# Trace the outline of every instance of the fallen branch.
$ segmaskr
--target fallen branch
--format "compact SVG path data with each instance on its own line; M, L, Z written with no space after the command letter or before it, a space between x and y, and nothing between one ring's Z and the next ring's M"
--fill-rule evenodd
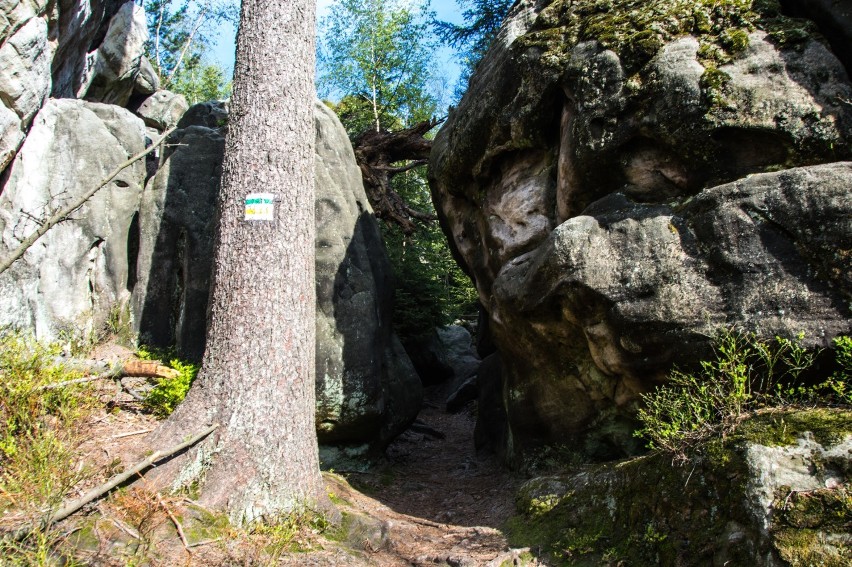
M190 547L184 532L180 523L163 500L159 492L154 492L155 496L159 504L166 513L174 525L183 544L188 554L192 555Z
M118 377L117 374L111 371L97 375L91 376L45 385L38 388L38 391L42 391L58 389L72 385L86 383L104 379L113 379Z
M188 548L192 548L199 547L222 541L221 537L216 538L204 540L192 543L193 544L188 545Z
M23 240L16 250L8 257L0 262L0 275L4 272L18 259L42 236L55 225L62 221L80 207L118 175L123 170L155 150L177 127L173 127L164 132L160 139L142 152L138 153L121 164L96 186L74 201L54 214L40 227L32 234Z
M149 429L144 429L116 435L109 437L110 440L114 440L129 437L143 434L148 433L154 430L153 428L147 428Z
M125 482L133 476L150 467L158 461L170 456L196 444L218 428L219 424L214 424L181 444L162 451L156 451L123 473L113 477L107 482L89 491L78 499L67 504L47 518L42 520L38 526L30 525L23 526L11 532L7 532L6 536L19 541L38 528L45 529L51 525L64 519L79 510L87 504L101 497Z
M92 375L66 381L45 385L37 389L40 391L51 390L78 384L86 383L104 379L116 379L127 376L154 378L176 378L180 373L176 370L165 366L161 361L131 359L111 364L100 361L74 361L70 363L62 363L71 370L88 372ZM101 370L97 374L93 371Z

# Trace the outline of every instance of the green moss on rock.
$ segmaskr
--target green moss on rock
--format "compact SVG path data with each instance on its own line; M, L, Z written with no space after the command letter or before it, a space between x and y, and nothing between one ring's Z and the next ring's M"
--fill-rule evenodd
M771 508L769 533L757 519L750 490L755 479L746 462L746 444L791 445L807 431L822 444L831 445L852 433L852 410L816 409L759 415L744 423L731 437L708 444L689 466L675 466L667 455L655 454L614 463L582 467L567 475L535 479L524 485L517 496L518 514L506 524L511 546L532 546L557 565L651 565L763 564L765 557L776 556L793 565L849 565L848 534L852 533L852 499L844 485L806 492L779 491Z
M535 47L544 51L543 61L564 66L566 55L574 45L582 41L594 40L618 54L628 74L632 74L650 60L664 44L679 36L692 35L699 39L704 56L712 56L704 62L725 63L748 47L748 33L757 29L768 31L771 38L783 46L789 46L812 37L817 33L815 27L807 21L781 15L777 0L614 0L607 2L592 0L555 0L543 9L530 31L516 43L522 48Z

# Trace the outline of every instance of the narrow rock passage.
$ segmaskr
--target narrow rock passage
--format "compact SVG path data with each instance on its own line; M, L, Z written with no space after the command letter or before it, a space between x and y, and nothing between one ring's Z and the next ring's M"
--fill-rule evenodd
M510 550L505 536L500 530L514 510L514 493L522 479L511 475L494 456L476 455L473 443L474 417L470 408L455 415L445 413L442 408L446 393L437 388L426 392L426 402L415 426L397 439L387 450L388 463L367 473L350 473L349 482L360 491L344 495L353 507L382 522L383 539L376 549L370 549L372 544L365 545L369 565L454 565L463 566L521 564L518 558L523 550ZM527 558L523 565L538 565Z

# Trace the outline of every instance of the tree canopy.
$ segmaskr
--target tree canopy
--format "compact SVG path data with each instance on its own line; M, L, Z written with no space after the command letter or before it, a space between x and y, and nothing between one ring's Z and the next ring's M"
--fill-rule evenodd
M412 7L398 0L340 0L331 6L329 14L320 21L320 40L318 46L319 77L318 90L321 97L339 100L341 118L351 136L357 135L368 126L376 130L406 127L430 118L436 110L436 100L428 92L435 43L430 31L430 16L423 5Z
M149 39L146 45L146 54L158 75L162 87L184 95L190 104L207 100L226 98L230 95L231 82L226 71L220 64L210 61L207 56L214 42L212 38L218 27L228 22L236 25L239 15L239 3L234 0L136 0L145 8L149 34Z
M405 343L462 315L476 314L476 292L451 257L445 237L436 222L424 168L431 148L431 130L440 122L432 118L437 109L440 94L430 89L436 82L434 55L437 45L432 26L435 17L424 4L405 4L399 1L383 2L375 0L339 0L330 6L330 14L319 23L319 91L321 96L336 100L328 103L337 113L351 137L367 193L377 217L383 219L382 231L396 279L395 328Z
M456 4L462 9L463 24L459 24L438 20L434 22L436 32L442 41L451 47L460 50L462 57L466 64L472 67L480 60L496 37L497 33L504 18L513 4L515 0L456 0Z

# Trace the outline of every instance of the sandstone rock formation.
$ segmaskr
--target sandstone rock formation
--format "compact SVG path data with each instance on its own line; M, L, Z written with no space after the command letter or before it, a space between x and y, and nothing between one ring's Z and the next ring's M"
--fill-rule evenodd
M158 78L142 54L147 32L143 11L131 0L18 0L0 2L0 133L0 174L11 162L25 137L33 118L49 95L58 98L85 98L92 101L125 105L134 94L141 96L152 94L158 87Z
M124 3L110 21L105 38L97 50L90 54L92 64L88 70L83 84L76 94L79 98L123 106L127 105L136 86L138 76L143 67L144 45L148 38L148 31L144 10L133 2ZM155 86L150 84L151 80L140 82L144 92Z
M159 90L148 97L142 102L136 112L145 122L147 126L163 131L177 124L187 110L188 105L184 96L167 90Z
M771 1L750 10L735 3L709 4L660 0L649 4L574 2L518 2L471 80L470 89L436 138L430 165L433 196L456 255L474 278L502 359L500 395L509 429L494 428L493 439L510 457L535 444L575 440L597 458L609 458L635 450L631 419L639 394L659 383L674 363L689 364L707 353L708 338L720 326L739 326L769 336L805 332L807 345L825 347L834 335L850 332L851 163L839 163L852 157L852 87L844 69L809 23L785 17ZM492 423L478 426L483 439Z
M24 134L32 119L50 92L52 47L48 39L48 2L28 0L19 2L7 2L0 7L0 67L3 71L0 75L0 173L10 163L24 138Z
M122 171L117 177L74 213L73 218L60 223L50 230L0 277L0 324L33 329L40 339L89 340L103 328L108 319L128 307L132 258L128 258L128 238L145 180L145 165L140 161ZM14 248L56 210L96 186L119 164L145 148L145 129L142 121L124 108L70 99L50 99L37 115L26 141L9 169L7 181L0 196L0 231L3 241L3 255Z
M509 523L516 544L535 545L546 555L570 550L572 561L580 565L618 564L703 566L742 565L769 566L794 565L848 565L850 546L848 488L852 442L849 411L816 411L765 415L747 423L727 441L719 443L710 454L683 467L672 466L669 456L659 454L620 462L589 466L566 474L533 479L520 489L517 504L521 514Z

